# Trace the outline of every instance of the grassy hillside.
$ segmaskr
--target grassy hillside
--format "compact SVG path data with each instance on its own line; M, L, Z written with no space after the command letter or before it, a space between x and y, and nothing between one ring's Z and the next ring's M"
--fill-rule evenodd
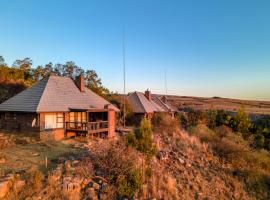
M46 199L99 199L122 199L127 198L148 199L257 199L270 199L270 156L267 150L252 146L252 141L243 138L241 134L224 125L209 128L207 123L202 120L196 124L190 123L186 129L181 128L179 119L158 114L151 122L145 119L131 134L118 136L115 140L80 140L80 138L52 143L33 140L14 134L8 136L9 140L0 149L0 160L2 160L2 174L8 171L10 178L5 178L9 185L9 190L4 199L25 199L26 197ZM45 168L44 158L47 154L49 166ZM3 145L6 134L2 134ZM8 154L11 150L17 154Z
M242 100L236 99L222 98L216 97L210 98L198 97L178 96L174 96L168 95L170 96L167 96L170 103L177 107L177 108L182 109L190 107L196 109L203 109L201 110L211 109L232 111L234 112L238 111L241 106L245 107L246 112L256 114L270 114L270 101L262 101Z

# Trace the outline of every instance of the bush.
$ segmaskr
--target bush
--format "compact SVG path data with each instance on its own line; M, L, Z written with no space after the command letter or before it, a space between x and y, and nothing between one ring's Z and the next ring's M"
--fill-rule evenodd
M216 120L216 125L219 126L225 125L228 126L230 125L230 123L232 116L228 114L228 113L223 110L219 110L217 111Z
M126 140L127 144L134 147L139 151L143 153L149 158L156 154L156 146L154 145L152 137L153 137L151 121L146 118L143 118L140 124L140 127L136 129L135 128L134 134L131 133L126 136Z
M257 134L254 138L254 144L256 148L263 148L264 147L265 139L263 135L259 134Z
M156 114L153 119L153 123L155 131L155 132L158 131L167 132L165 133L172 136L175 132L177 132L178 131L180 127L180 123L177 117L172 117L171 115L165 114ZM157 129L159 130L156 130Z
M211 129L214 129L216 127L216 123L217 111L215 110L209 110L208 112L207 110L205 117L206 115L206 122L207 126Z
M188 128L188 121L186 116L182 113L178 113L180 112L176 113L176 118L179 120L181 128L185 129L186 131Z
M204 114L203 112L199 110L195 110L191 109L187 114L188 127L195 126L199 124L199 122L203 121L205 118Z
M235 131L242 132L240 133L244 134L244 137L248 132L249 134L249 130L251 127L252 123L250 118L245 112L244 107L242 107L237 113L235 119L235 126L233 127Z
M45 176L44 175L41 171L38 170L36 171L31 174L30 181L31 184L35 190L39 191L42 187Z
M200 140L200 141L210 143L216 140L217 138L217 136L213 130L209 129L206 125L201 124L195 127L192 127L188 129L188 132L193 135L197 136Z
M141 188L142 182L142 174L140 170L137 166L137 162L138 156L134 150L128 149L124 143L121 140L116 143L111 143L107 146L103 146L101 150L99 147L99 152L96 152L95 157L93 160L95 170L102 174L102 176L106 178L109 182L110 186L112 190L109 193L111 194L115 187L117 199L128 198L132 198L137 190Z

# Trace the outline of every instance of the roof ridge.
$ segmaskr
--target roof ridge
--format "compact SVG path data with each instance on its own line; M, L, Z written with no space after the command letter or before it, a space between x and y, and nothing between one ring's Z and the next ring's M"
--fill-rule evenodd
M39 102L36 109L36 112L38 112L41 101L43 97L49 81L50 78L51 80L51 74L50 76L42 80L43 81L44 80L45 81L46 79L46 84L44 88L41 96L40 97ZM53 76L55 76L54 74Z
M140 92L135 91L137 97L145 113L146 112L147 114L147 111L144 106L142 102L141 101L140 97L137 95L140 94ZM142 94L143 93L141 93L141 94Z

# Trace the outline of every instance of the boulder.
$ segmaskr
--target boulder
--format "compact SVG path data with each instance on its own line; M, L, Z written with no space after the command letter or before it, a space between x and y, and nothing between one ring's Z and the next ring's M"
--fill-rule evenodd
M25 180L17 180L16 182L15 180L13 187L16 192L20 192L23 188L25 186L26 182Z
M6 161L7 160L3 157L0 157L0 164L4 164Z
M98 198L97 194L94 189L95 188L88 188L86 191L87 196L91 198L93 200L98 200Z
M4 181L0 182L0 198L2 198L6 196L6 195L9 191L12 186L12 181L11 183L10 179L5 179L7 180L2 180Z
M100 185L99 184L94 182L93 184L93 188L96 190L99 190L100 189Z
M178 161L182 164L186 163L185 162L182 158L178 158Z

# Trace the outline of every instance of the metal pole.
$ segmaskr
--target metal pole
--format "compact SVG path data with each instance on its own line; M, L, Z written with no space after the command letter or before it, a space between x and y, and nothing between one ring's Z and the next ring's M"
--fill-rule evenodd
M123 47L122 45L123 51L123 73L124 89L123 105L123 124L125 128L125 124L126 110L126 79L125 75L126 76L125 55L125 27L123 27L123 45L122 43Z
M165 77L165 93L167 96L167 71L165 67L165 75L164 73Z

